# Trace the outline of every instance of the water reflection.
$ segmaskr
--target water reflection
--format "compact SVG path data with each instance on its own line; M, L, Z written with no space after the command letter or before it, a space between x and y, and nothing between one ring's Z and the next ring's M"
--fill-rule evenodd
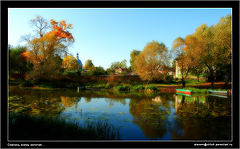
M61 102L63 103L64 107L72 107L73 105L77 105L77 104L81 98L77 97L72 97L60 96Z
M53 116L58 117L59 114L63 111L64 107L63 105L62 107L61 100L58 98L48 98L32 96L27 95L22 97L17 96L13 96L9 97L9 110L10 112L14 112L26 114L32 114L49 116Z
M218 140L219 139L230 139L231 129L231 100L223 98L216 98L212 96L197 96L189 97L181 95L175 95L175 110L177 115L177 119L176 123L184 130L184 134L183 138L186 139L214 139ZM180 139L179 137L175 139Z
M129 110L134 119L133 122L140 127L146 137L152 139L161 138L167 133L168 123L168 117L171 112L170 104L168 100L167 99L168 96L158 96L152 99L140 99L142 100L136 99L131 99L129 105Z
M191 97L180 95L175 95L175 109L176 113L178 113L182 115L186 115L186 114L198 117L215 116L231 116L231 100L229 99L219 97L217 98L213 96L202 96L204 95L198 96L191 96Z
M203 94L188 96L173 94L167 94L147 95L140 93L135 93L133 94L127 93L97 92L89 91L76 93L76 91L68 90L42 91L17 89L10 89L9 106L9 110L14 112L59 117L75 123L83 124L90 121L101 120L106 120L120 130L120 139L159 139L163 140L196 139L231 139L231 102L230 98L224 98L209 96Z

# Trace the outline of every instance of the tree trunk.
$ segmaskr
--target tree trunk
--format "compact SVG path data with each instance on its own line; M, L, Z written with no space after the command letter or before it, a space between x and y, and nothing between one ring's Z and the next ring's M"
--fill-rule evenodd
M214 88L214 80L212 78L211 83L211 88Z
M77 72L78 76L81 76L81 71L79 69Z
M184 89L185 85L185 81L183 77L182 78L182 86Z
M197 75L197 80L199 83L199 75Z
M230 80L231 77L229 73L228 72L225 80L225 85L224 85L226 89L228 88L228 84Z
M214 75L212 70L211 73L211 88L214 88Z
M181 104L183 105L185 101L185 96L182 96Z

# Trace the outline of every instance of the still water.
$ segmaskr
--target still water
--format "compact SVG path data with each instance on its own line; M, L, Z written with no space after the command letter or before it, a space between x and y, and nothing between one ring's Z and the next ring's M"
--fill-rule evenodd
M62 90L64 89L50 90L22 89L11 87L9 93L9 111L10 111L26 114L37 115L61 118L69 122L73 122L82 125L89 122L94 122L100 120L104 120L119 130L120 139L123 140L231 140L231 98L227 97L227 98L212 96L205 94L193 94L192 96L188 96L166 93L149 94L143 93L119 93L96 91L80 91L79 93L75 90Z

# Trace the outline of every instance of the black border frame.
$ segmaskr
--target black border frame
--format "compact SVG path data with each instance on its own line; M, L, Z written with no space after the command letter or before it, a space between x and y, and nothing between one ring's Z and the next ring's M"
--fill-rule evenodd
M229 142L221 142L224 143L229 143L233 146L226 146L226 148L239 148L239 79L239 33L239 1L23 1L25 2L17 1L2 1L1 4L1 100L1 147L8 148L15 148L7 145L9 143L14 144L18 144L25 143L30 144L34 143L43 145L42 148L84 148L143 148L185 148L204 147L202 148L210 147L219 148L224 146L194 146L195 143L214 143L214 141L208 141L194 142L170 142L172 141L164 142L150 142L152 141L146 142L144 141L130 142L125 141L117 142L60 142L62 141L56 142L8 142L7 137L7 111L8 101L7 103L8 95L8 65L7 61L8 57L7 51L8 41L8 8L76 8L232 8L233 24L233 59L232 68L234 68L232 73L234 82L233 83L233 101L234 103L232 108L233 110L233 140Z

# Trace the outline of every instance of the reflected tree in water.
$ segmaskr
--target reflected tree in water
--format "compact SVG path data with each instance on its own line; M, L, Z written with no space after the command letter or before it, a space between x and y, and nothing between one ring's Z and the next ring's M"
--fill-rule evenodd
M86 103L87 103L91 102L91 98L90 97L86 97L84 98Z
M167 133L168 121L168 116L170 113L170 105L167 99L167 96L161 96L151 99L140 99L142 100L136 99L131 99L129 104L130 108L130 110L129 110L131 114L134 118L133 122L139 126L142 130L145 136L152 139L161 138Z
M231 103L230 99L218 98L210 96L196 96L190 97L177 95L175 101L175 108L177 116L177 124L184 129L184 134L183 139L199 139L203 140L208 139L230 139L231 131L230 133L231 127L231 108L230 103Z
M66 107L72 107L73 105L77 105L78 101L79 103L80 98L78 97L70 97L62 96L60 97L62 102L65 108Z

